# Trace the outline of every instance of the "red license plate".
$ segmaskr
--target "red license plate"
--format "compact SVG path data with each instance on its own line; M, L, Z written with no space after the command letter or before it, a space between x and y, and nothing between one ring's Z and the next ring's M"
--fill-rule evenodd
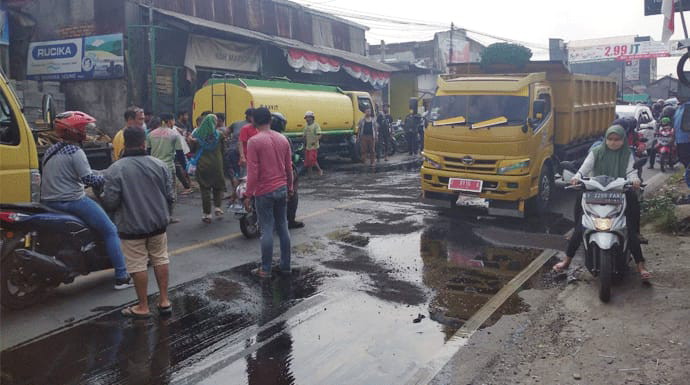
M475 180L458 178L449 178L448 189L453 190L462 191L475 192L480 193L482 190L483 181L479 180Z

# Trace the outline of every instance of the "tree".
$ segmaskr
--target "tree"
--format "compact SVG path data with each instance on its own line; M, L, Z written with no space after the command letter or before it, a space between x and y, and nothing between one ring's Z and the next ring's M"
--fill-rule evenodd
M481 55L480 65L484 68L496 64L505 64L514 65L519 69L529 62L533 52L528 48L519 44L507 43L494 43L485 48Z

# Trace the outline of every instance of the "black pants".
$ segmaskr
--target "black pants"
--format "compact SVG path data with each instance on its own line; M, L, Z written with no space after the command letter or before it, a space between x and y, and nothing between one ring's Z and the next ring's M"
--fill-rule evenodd
M416 154L418 150L418 135L416 131L414 132L409 132L409 131L405 133L407 142L408 144L408 151L409 155Z
M655 141L647 151L648 159L650 167L653 168L655 165L656 155L656 151L654 147L654 146Z
M179 181L181 182L185 189L189 189L191 185L189 176L180 163L175 162L175 169L176 175Z
M634 191L627 191L626 196L627 207L625 212L628 232L628 239L630 251L636 263L644 262L644 258L642 252L639 239L640 217L640 207L637 195ZM566 256L572 258L575 254L580 246L582 240L584 229L582 225L582 215L583 215L581 203L582 193L579 193L575 205L574 214L575 224L574 231L569 241L566 251Z
M287 206L287 216L288 224L293 224L296 220L296 212L298 207L298 203L299 199L297 191L295 191L292 197L288 199Z
M388 155L390 143L390 135L386 132L379 131L378 136L378 142L376 148L376 154L377 160L382 157L387 157Z

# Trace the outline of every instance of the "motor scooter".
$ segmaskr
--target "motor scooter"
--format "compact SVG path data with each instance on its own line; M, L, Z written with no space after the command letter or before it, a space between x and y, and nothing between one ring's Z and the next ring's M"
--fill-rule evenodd
M26 308L41 301L51 289L63 283L72 283L77 276L114 268L105 251L105 247L97 232L89 227L79 218L70 214L52 209L46 206L35 204L0 204L0 301L4 307L15 309Z
M665 167L667 166L671 169L673 169L678 160L677 150L674 138L674 128L669 126L662 126L656 135L656 152L661 169L662 172L665 172Z
M255 206L255 200L253 197L248 211L243 204L246 194L246 177L240 179L240 182L235 191L236 200L234 204L229 205L230 210L240 222L240 230L247 239L257 238L260 234L260 228L258 220L258 217Z
M631 259L629 247L628 232L625 213L627 204L625 193L632 188L632 184L623 178L615 178L607 176L599 176L591 178L582 177L577 185L565 187L569 189L583 191L581 203L582 209L583 242L585 247L585 266L592 275L599 278L599 298L604 302L609 302L611 295L611 286L614 280L620 279L627 270ZM564 172L563 177L570 180L577 170L562 162Z

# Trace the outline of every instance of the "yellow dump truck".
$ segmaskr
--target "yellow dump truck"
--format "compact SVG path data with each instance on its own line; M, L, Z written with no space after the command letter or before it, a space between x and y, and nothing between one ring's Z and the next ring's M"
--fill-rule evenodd
M476 206L488 208L490 215L524 217L526 209L538 213L546 213L553 190L554 175L559 172L559 161L581 159L586 155L592 143L601 137L614 118L616 95L616 81L609 78L572 74L559 62L531 62L518 73L512 73L506 68L496 68L489 74L478 65L457 65L451 74L439 77L437 92L431 103L424 139L423 164L421 170L422 197L425 202L455 206Z
M301 139L305 125L304 115L306 111L313 111L317 122L323 131L319 154L336 154L348 156L355 160L359 159L359 152L356 143L357 124L364 115L364 111L373 106L372 99L368 93L353 91L349 92L343 91L339 87L296 83L283 80L263 80L232 78L212 78L206 85L195 93L193 108L193 121L204 112L225 113L228 124L244 119L245 110L250 107L266 107L272 112L281 112L287 118L286 136Z
M0 203L19 203L38 202L40 198L40 184L41 178L39 170L39 157L31 128L23 114L18 100L4 73L0 72Z

